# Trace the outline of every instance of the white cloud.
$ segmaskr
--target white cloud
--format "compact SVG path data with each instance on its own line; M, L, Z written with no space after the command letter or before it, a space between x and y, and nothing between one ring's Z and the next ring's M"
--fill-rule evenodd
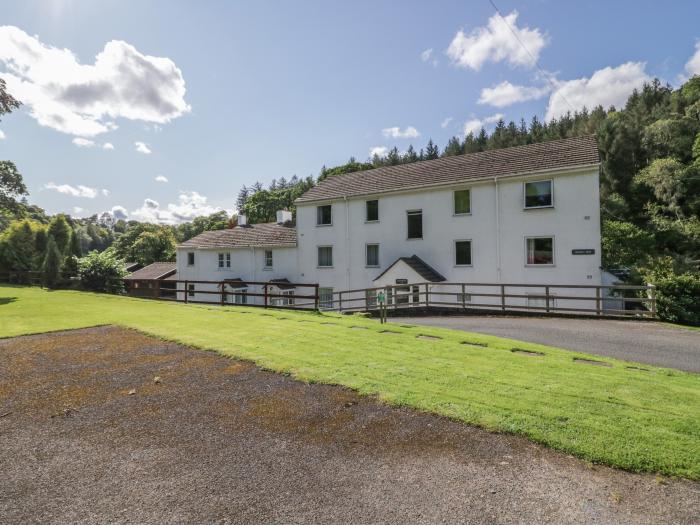
M441 124L441 128L445 128L452 122L453 118L454 117L448 117L444 119Z
M128 213L126 209L122 206L117 205L112 207L111 211L107 212L116 220L126 220L128 217Z
M389 149L385 146L376 146L371 148L370 149L369 154L370 158L374 157L376 155L380 157L385 157Z
M591 109L599 105L607 109L611 105L622 107L634 89L640 89L645 82L651 82L651 78L645 71L646 64L642 62L628 62L616 67L608 67L595 71L591 77L557 82L557 87L551 94L546 112L546 120L557 118L569 111L580 110L584 107Z
M114 146L112 143L108 142L107 142L102 145L102 149L107 150L114 150Z
M166 224L176 224L189 221L198 216L211 214L222 210L221 208L212 206L207 203L207 198L194 191L191 192L182 192L178 197L178 202L169 204L164 208L155 200L148 198L144 200L144 204L139 208L133 211L131 215L135 219L147 222Z
M2 140L6 138L6 137L5 133L1 130L0 131L0 140Z
M495 114L481 119L476 118L468 120L464 125L463 130L465 136L471 133L475 134L480 131L481 127L485 127L489 124L495 123L504 118L504 114L500 113Z
M429 48L421 52L420 57L423 62L428 62L431 58L433 53L433 49Z
M103 196L108 196L110 195L110 191L106 189L101 189L100 192Z
M68 184L64 184L58 185L52 182L50 182L44 185L44 188L55 191L62 194L73 196L73 197L94 198L98 195L98 189L93 188L82 185L73 186ZM108 190L102 190L103 192Z
M73 144L79 147L84 148L90 148L94 146L95 146L95 142L91 140L83 138L77 137L72 140Z
M507 81L504 81L492 87L482 89L480 97L478 101L479 104L485 104L501 108L517 103L541 98L547 95L552 89L548 87L524 86L515 85Z
M155 181L158 182L163 183L167 183L168 181L167 177L166 177L162 175L159 175L155 177Z
M151 150L147 144L143 142L137 141L134 144L136 151L143 154L150 154Z
M479 70L486 61L497 62L506 60L510 65L530 68L535 66L541 52L547 43L547 36L537 28L517 27L517 10L505 16L505 22L497 13L488 20L487 26L475 28L468 36L463 30L458 31L447 50L447 54L457 66Z
M10 92L30 109L30 113L40 124L68 134L90 137L117 128L114 119L121 118L163 124L190 111L190 107L185 101L185 82L181 72L170 58L145 55L127 42L114 40L106 43L103 50L96 56L93 64L81 64L72 51L47 45L14 26L1 26L0 31L0 63L6 67L2 74Z
M75 206L77 207L73 207L73 214L79 214L85 211L87 211L83 208L79 207Z
M695 44L696 50L694 54L688 61L685 65L685 70L689 76L700 75L700 41Z
M395 127L385 128L381 131L384 137L391 138L416 138L420 136L420 134L416 128L411 126L409 126L403 130L399 127Z

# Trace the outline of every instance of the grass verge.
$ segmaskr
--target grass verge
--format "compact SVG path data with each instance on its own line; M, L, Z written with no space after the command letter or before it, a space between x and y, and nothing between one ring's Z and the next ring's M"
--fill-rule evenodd
M238 307L196 306L70 291L47 291L36 288L0 286L0 338L106 324L130 327L158 337L252 361L268 369L289 373L299 380L343 385L392 403L429 411L492 430L522 435L553 448L591 461L631 470L700 479L700 375L645 365L637 368L623 361L484 335L445 329L391 325L391 333L381 333L385 328L373 320L332 315ZM573 359L596 361L598 366Z

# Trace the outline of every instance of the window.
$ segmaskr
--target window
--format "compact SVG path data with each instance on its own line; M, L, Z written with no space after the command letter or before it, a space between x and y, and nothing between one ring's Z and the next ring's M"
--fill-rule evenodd
M553 237L538 237L534 238L526 238L526 261L528 265L554 265L554 254L553 245L554 241Z
M272 250L265 250L264 255L264 267L267 269L271 269L273 266L273 254Z
M472 265L472 249L470 240L464 240L460 241L455 241L455 265L460 266L468 266Z
M552 191L552 181L549 180L542 181L526 182L524 185L524 190L525 208L553 207Z
M366 244L366 267L379 267L379 244Z
M422 216L422 210L415 210L413 211L407 211L407 221L408 239L423 239Z
M317 206L317 225L332 225L332 209L331 205L325 205L323 206Z
M193 284L188 284L188 296L190 297L194 297L195 295L195 285Z
M329 308L333 308L334 301L333 300L333 288L322 287L318 289L319 297L319 307L328 309Z
M318 246L318 267L333 267L333 250L332 246Z
M366 222L375 222L379 220L379 211L378 200L370 200L366 202Z
M187 255L187 265L190 266L194 266L195 262L195 253L193 252L188 252Z
M231 266L231 254L229 253L218 253L218 267L221 268L230 268Z
M459 190L453 192L454 202L454 215L467 214L471 214L471 206L470 189L465 190Z
M369 307L373 307L377 305L377 290L366 290L366 305L369 309Z
M280 290L277 294L285 296L291 296L289 297L280 297L272 299L272 306L289 306L294 305L294 297L293 299L294 291L292 290Z
M247 289L236 289L234 294L233 296L234 300L234 304L247 304Z

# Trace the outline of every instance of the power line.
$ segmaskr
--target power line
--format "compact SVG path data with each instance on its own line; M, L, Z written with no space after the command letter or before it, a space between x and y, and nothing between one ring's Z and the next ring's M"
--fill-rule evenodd
M558 87L549 73L541 68L537 59L524 44L516 32L501 13L500 9L498 8L493 0L489 0L489 2L505 25L506 25L517 41L520 45L531 58L537 69L542 75L552 86L556 90ZM555 91L555 95L558 94L565 102L569 107L572 112L576 112L575 111L572 105L562 93L558 93Z

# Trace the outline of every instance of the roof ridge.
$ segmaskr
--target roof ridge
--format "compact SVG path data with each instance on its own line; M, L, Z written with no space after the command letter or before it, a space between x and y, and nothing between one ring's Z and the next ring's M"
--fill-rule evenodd
M380 166L372 169L335 175L326 178L297 199L300 203L323 200L331 200L349 196L369 195L430 186L448 185L472 180L541 171L599 164L600 160L595 135L588 134L579 136L451 156L390 166Z

